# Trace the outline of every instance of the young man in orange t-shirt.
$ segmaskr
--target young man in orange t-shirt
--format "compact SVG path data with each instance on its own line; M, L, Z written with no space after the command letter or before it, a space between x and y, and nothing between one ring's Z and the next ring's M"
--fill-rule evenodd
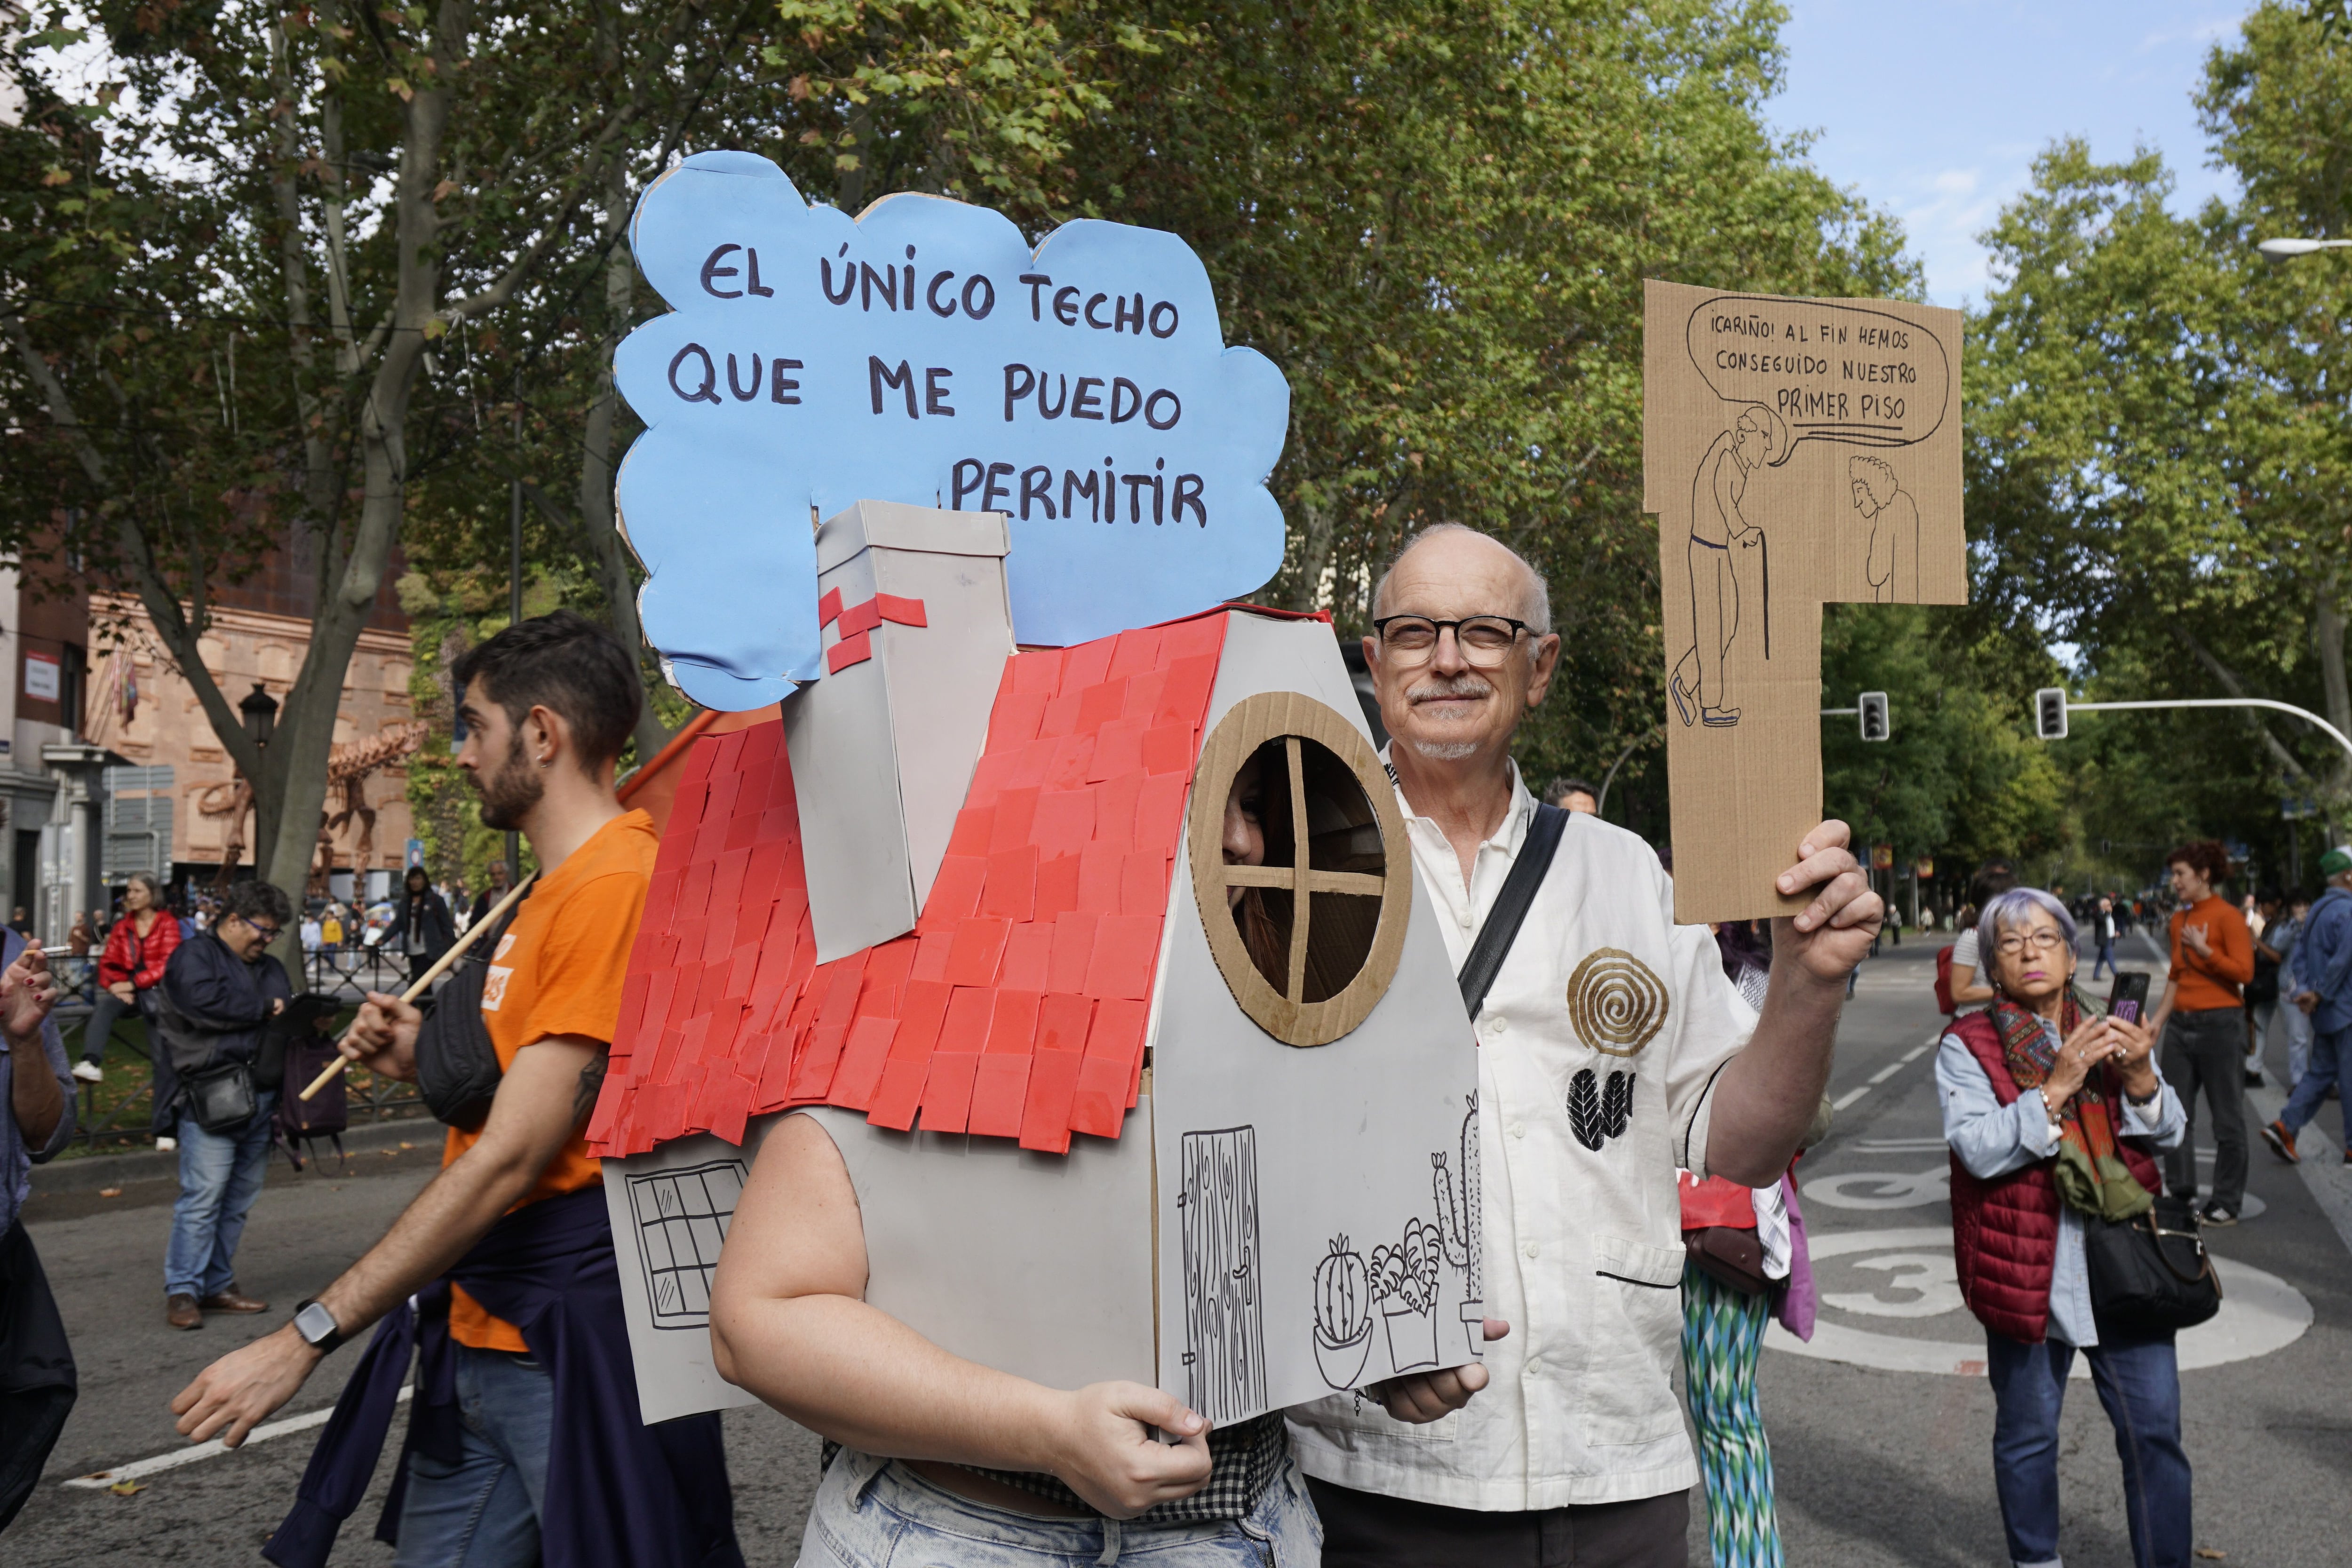
M2180 905L2170 919L2170 963L2166 988L2150 1026L2161 1037L2160 1068L2190 1118L2189 1132L2167 1157L2166 1184L2174 1195L2193 1201L2198 1194L2193 1136L2198 1092L2201 1085L2210 1109L2217 1152L2213 1193L2199 1215L2207 1226L2234 1226L2242 1205L2249 1150L2244 1111L2242 986L2253 977L2252 937L2242 912L2213 892L2231 869L2228 853L2217 841L2200 841L2184 846L2167 858L2172 889Z
M524 833L541 872L484 962L480 1017L504 1076L478 1131L449 1131L443 1170L373 1248L275 1332L213 1363L173 1403L183 1435L235 1445L296 1393L322 1356L373 1321L387 1320L351 1379L269 1556L283 1565L321 1563L373 1469L413 1340L423 1352L408 1462L397 1499L398 1564L740 1563L715 1415L646 1426L636 1401L599 1168L582 1137L618 1018L623 981L656 858L657 835L645 812L625 810L613 790L616 760L635 722L640 699L630 656L607 632L563 610L501 631L455 666L467 738L456 760L480 794L485 825ZM413 1079L421 1013L390 994L371 994L344 1051L379 1074Z

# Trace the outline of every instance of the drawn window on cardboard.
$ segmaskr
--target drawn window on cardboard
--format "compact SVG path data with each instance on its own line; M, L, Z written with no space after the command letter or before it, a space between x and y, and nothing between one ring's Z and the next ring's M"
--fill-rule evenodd
M1402 821L1380 761L1359 730L1333 710L1296 692L1268 692L1248 698L1226 712L1203 745L1191 804L1189 835L1195 898L1213 954L1238 1005L1260 1026L1288 1046L1329 1044L1357 1026L1377 1004L1397 970L1411 904L1411 869Z
M745 1179L745 1162L734 1158L679 1170L627 1176L631 1210L644 1240L640 1248L651 1319L656 1329L708 1329L711 1279Z

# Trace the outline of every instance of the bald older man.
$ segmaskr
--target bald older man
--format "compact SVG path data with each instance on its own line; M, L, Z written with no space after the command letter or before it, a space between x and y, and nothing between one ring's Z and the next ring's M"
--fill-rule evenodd
M1370 1389L1377 1405L1340 1396L1291 1411L1298 1448L1327 1529L1326 1564L1682 1567L1695 1466L1672 1382L1681 1328L1682 1247L1675 1167L1765 1186L1787 1168L1825 1085L1846 975L1865 954L1883 911L1849 850L1846 826L1825 821L1796 846L1780 890L1816 895L1802 913L1774 922L1775 963L1759 1017L1727 982L1708 928L1674 923L1670 884L1649 845L1589 814L1568 815L1538 889L1476 1016L1487 1347L1483 1366L1400 1379ZM1412 537L1378 584L1365 654L1392 741L1387 754L1419 873L1457 967L1474 946L1539 816L1508 750L1518 722L1544 700L1559 658L1543 578L1507 546L1467 528L1443 524Z

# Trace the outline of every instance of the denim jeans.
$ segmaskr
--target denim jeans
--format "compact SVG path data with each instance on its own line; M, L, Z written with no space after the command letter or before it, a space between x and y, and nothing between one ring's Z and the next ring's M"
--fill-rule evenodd
M2305 1069L2279 1118L2291 1132L2298 1132L2316 1116L2329 1086L2338 1084L2352 1051L2352 1028L2317 1031ZM2347 1120L2346 1140L2347 1147L2352 1147L2352 1120Z
M1129 1563L1139 1568L1316 1568L1323 1534L1296 1459L1288 1461L1244 1519L1225 1522L1137 1528L1101 1519L1066 1519L1017 1512L967 1500L936 1486L904 1465L845 1449L836 1455L821 1482L805 1527L801 1568L883 1568L891 1563L953 1563L958 1568L1076 1568L1082 1564Z
M2095 982L2099 976L2102 968L2111 973L2119 973L2116 967L2114 944L2111 940L2097 942L2092 978Z
M277 1091L259 1093L257 1111L243 1130L231 1135L206 1132L192 1115L183 1114L178 1121L180 1195L176 1201L165 1266L167 1293L188 1293L201 1298L224 1291L234 1280L233 1260L248 1213L263 1184L271 1145L271 1131Z
M2290 1095L2307 1069L2314 1039L2314 1029L2309 1016L2289 1000L2280 1006L2279 1016L2286 1036L2286 1064L2284 1083Z
M461 1430L461 1452L456 1464L444 1464L417 1452L410 1457L394 1568L530 1568L540 1561L540 1515L544 1504L552 1428L553 1381L542 1365L524 1355L454 1344L455 1384Z
M2095 1388L2116 1430L2135 1568L2187 1568L2191 1561L2191 1471L2180 1438L2180 1394L2174 1341L2169 1336L2154 1340L2114 1339L2085 1351ZM2075 1348L2054 1339L2032 1345L1989 1331L1989 1371L1997 1403L1994 1445L1995 1480L2011 1562L2019 1568L2059 1563L2058 1420Z

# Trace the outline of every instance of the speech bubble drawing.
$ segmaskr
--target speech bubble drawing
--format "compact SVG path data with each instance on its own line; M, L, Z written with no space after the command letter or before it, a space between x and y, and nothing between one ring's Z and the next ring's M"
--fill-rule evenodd
M1949 363L1937 337L1888 312L1825 301L1718 294L1691 311L1685 331L1689 357L1709 386L1727 402L1759 405L1785 427L1789 438L1775 443L1769 467L1780 468L1805 441L1822 440L1873 447L1906 447L1927 440L1940 426L1948 406Z
M1006 513L1013 544L1006 568L1015 636L1024 644L1062 646L1189 614L1255 590L1282 563L1285 524L1266 484L1287 429L1288 385L1275 364L1251 349L1225 347L1207 270L1181 239L1163 232L1087 219L1063 225L1034 250L1011 221L992 210L919 194L886 197L857 217L806 201L776 164L751 153L710 152L686 160L643 195L630 233L638 265L674 311L636 327L614 354L618 386L648 427L631 448L616 484L626 536L649 575L639 598L642 623L677 684L700 704L734 711L768 704L821 673L812 523L863 499Z

